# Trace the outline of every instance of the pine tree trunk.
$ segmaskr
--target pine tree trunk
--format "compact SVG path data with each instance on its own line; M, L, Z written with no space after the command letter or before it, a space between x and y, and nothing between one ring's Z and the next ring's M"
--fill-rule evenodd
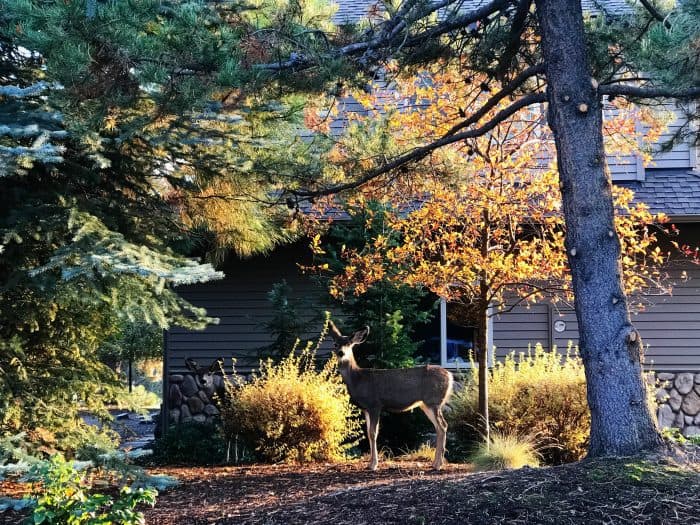
M602 130L602 103L589 72L580 0L536 0L548 86L548 121L555 138L566 228L566 247L572 276L579 333L579 347L586 371L588 403L591 411L591 433L589 456L628 455L659 448L661 440L655 421L647 405L641 362L643 348L641 339L631 323L621 277L619 240L614 228L611 182L606 172Z

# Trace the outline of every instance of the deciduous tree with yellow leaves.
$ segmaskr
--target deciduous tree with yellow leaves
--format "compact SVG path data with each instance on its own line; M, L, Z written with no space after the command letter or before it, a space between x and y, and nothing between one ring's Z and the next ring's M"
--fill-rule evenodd
M555 301L570 299L571 285L564 241L565 229L556 169L550 150L551 144L537 112L500 123L490 133L438 151L418 167L424 172L418 185L414 173L410 189L395 178L388 186L372 188L373 195L382 190L385 198L394 201L396 211L386 217L387 234L377 235L363 251L348 251L346 272L334 279L332 292L336 295L347 293L363 294L377 280L388 279L428 289L452 303L466 306L477 324L476 358L479 366L479 410L485 422L483 430L488 440L487 343L487 317L544 298ZM404 83L400 98L381 108L386 124L403 148L421 137L442 134L450 113L465 112L456 102L467 98L459 90L473 90L474 82L464 83L462 71L434 72L428 84L421 75ZM658 232L666 232L664 215L651 213L645 204L634 201L633 191L615 186L616 226L623 255L621 269L628 294L650 287L662 288L663 264L668 255L658 246ZM633 118L646 120L648 138L654 140L663 123L628 107L618 109L607 127L609 141L619 144L617 151L643 143L643 137L630 136L635 127L629 125ZM421 106L421 111L398 110L409 101ZM340 141L338 151L349 151L353 146ZM368 107L377 107L377 99L364 99ZM500 109L497 105L483 119L488 120Z

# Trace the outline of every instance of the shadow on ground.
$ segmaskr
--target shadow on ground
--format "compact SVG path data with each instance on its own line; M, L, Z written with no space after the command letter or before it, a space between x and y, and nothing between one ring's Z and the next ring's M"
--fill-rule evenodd
M226 467L198 469L160 469L180 477L182 485L160 496L156 508L147 513L147 523L160 525L183 524L327 524L342 525L406 523L429 524L468 523L479 524L589 524L593 523L678 524L700 523L700 474L692 468L632 459L593 461L550 468L470 474L468 465L451 465L439 474L426 469L426 464L397 462L384 464L376 473L365 471L363 463L306 467L281 466Z

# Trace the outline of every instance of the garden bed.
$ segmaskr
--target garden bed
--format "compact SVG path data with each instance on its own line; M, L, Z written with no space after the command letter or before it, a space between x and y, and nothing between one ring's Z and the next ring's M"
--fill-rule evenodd
M460 522L478 524L517 523L574 524L608 523L696 524L700 515L700 473L692 468L637 460L591 461L550 468L474 473L465 465L450 465L438 474L426 468L429 464L412 462L384 462L376 473L365 470L365 462L308 466L264 466L156 469L180 478L183 484L160 495L156 508L147 512L147 523L157 525L192 524L293 524L312 523L341 525L402 523L441 524Z

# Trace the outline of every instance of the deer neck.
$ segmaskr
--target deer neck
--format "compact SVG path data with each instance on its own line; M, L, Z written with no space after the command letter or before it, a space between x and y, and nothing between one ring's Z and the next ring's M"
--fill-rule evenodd
M338 366L341 376L348 387L352 387L354 378L360 369L355 360L354 356L352 354L347 358L340 362Z

